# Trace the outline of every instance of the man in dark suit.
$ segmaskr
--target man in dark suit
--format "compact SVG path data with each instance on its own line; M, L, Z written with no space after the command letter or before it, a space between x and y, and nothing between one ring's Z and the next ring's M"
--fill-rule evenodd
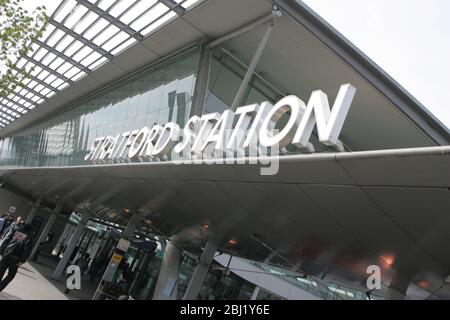
M30 256L33 248L32 230L32 226L28 224L23 224L20 229L11 229L9 232L4 238L0 246L0 253L2 257L0 261L0 291L2 291L14 278L20 265L25 263ZM8 271L7 277L3 278L6 271Z

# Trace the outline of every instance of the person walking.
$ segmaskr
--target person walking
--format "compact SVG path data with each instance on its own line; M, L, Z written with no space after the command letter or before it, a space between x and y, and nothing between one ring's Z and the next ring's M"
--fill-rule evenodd
M23 224L20 229L12 229L4 238L0 246L0 254L2 257L0 261L0 291L2 291L14 278L20 265L26 262L26 260L30 257L33 245L32 232L32 226L29 224ZM7 276L4 279L4 275L7 270L8 272Z
M12 231L20 231L23 226L25 223L21 216L18 216L15 222L12 222L6 230L5 228L4 235L5 236Z
M1 234L6 226L7 219L9 214L7 213L6 213L2 215L0 219L0 234Z
M0 227L1 225L0 232L0 238L2 238L6 235L7 231L12 223L14 219L10 213L5 213L0 220Z

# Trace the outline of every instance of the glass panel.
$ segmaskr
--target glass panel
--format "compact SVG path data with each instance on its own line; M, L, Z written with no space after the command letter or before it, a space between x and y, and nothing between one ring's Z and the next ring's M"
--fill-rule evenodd
M151 127L154 123L163 124L169 121L175 121L182 127L190 113L191 103L195 82L198 58L197 49L191 49L168 61L154 67L131 79L124 82L93 98L82 103L70 110L23 132L18 136L5 138L1 147L0 165L32 166L56 166L79 165L88 164L83 160L95 138L108 135L113 136L128 130L140 129L145 126Z
M242 66L220 49L218 49L212 52L212 58L210 75L205 108L206 113L213 112L222 112L230 107L238 90L246 71ZM273 103L278 99L278 94L268 87L263 84L259 79L253 78L249 83L249 89L244 97L242 105L253 103L260 103L264 101L268 101Z
M206 92L205 113L217 112L222 113L224 110L229 109L239 88L246 71L246 68L235 59L229 55L219 47L213 51L210 68L210 74L207 93ZM242 105L257 103L268 101L272 103L276 103L281 98L280 94L273 89L269 84L254 75L249 82L247 90L244 95ZM316 151L326 151L326 147L318 142L315 133L310 140ZM303 151L292 145L287 145L287 152L292 153L298 153ZM276 129L283 127L287 120L287 114L277 123Z

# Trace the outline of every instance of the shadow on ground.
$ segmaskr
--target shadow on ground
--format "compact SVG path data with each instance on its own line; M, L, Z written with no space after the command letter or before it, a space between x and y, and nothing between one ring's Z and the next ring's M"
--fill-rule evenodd
M74 300L91 300L94 293L96 289L98 284L90 282L86 277L83 277L80 290L70 290L67 294L66 291L65 277L62 278L62 280L58 281L52 278L52 274L56 267L58 262L52 258L42 255L41 255L37 262L30 262L31 265L42 275L59 291L63 294L69 299Z
M40 255L38 262L28 262L20 266L16 275L12 282L0 293L0 300L90 300L98 284L87 281L89 279L82 279L80 290L72 290L66 294L65 276L59 281L52 278L52 274L58 262L54 259L48 256Z

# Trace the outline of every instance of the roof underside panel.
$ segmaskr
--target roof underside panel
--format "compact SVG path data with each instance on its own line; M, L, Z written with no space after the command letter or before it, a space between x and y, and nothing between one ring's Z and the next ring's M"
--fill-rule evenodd
M417 285L423 299L434 293L438 297L449 297L450 288L444 285L450 265L447 249L450 245L448 231L450 220L447 213L450 206L450 170L449 165L450 147L434 147L391 151L357 152L340 154L287 156L280 159L279 174L271 176L260 176L261 165L180 164L169 162L54 168L3 168L0 172L1 177L6 180L5 186L20 189L31 197L53 205L59 200L67 210L73 210L82 203L103 218L126 223L128 216L122 212L124 207L148 217L155 228L169 237L181 230L192 230L184 235L182 245L193 246L201 237L194 227L206 223L219 228L225 228L227 235L237 240L234 255L263 261L270 253L255 237L278 252L294 265L300 262L304 272L313 275L319 275L329 269L327 280L335 278L351 286L362 286L367 265L377 264L382 267L383 281L388 285L394 271L410 277ZM219 249L229 251L225 244Z

